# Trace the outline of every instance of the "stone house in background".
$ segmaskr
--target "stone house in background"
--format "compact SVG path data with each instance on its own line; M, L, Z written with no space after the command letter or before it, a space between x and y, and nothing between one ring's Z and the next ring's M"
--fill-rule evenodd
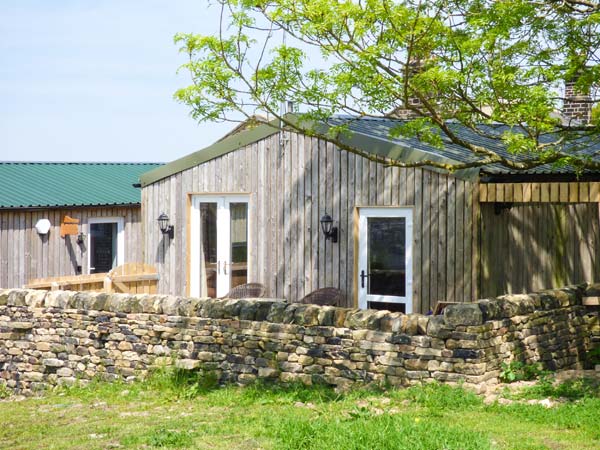
M153 163L99 163L77 162L72 163L42 162L0 162L0 284L0 288L21 287L33 279L40 278L105 272L126 262L140 262L142 257L140 202L140 189L133 186L138 180L139 174L160 166ZM61 237L61 224L72 221L70 233Z

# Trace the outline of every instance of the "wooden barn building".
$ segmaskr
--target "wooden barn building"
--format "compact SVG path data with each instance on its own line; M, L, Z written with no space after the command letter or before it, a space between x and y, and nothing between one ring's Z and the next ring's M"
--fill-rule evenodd
M142 261L140 198L140 189L133 186L138 180L140 174L158 166L159 164L115 163L0 162L0 288L21 287L33 279L50 277L107 272L119 264Z
M229 136L211 146L141 175L145 263L159 266L159 293L218 297L226 294L231 287L248 281L265 284L269 296L296 300L321 287L336 287L344 292L348 306L427 312L439 301L464 301L509 292L519 292L600 279L599 207L600 197L600 173L585 173L578 179L572 169L542 167L517 175L498 165L450 173L428 168L392 168L340 149L325 141L262 124ZM475 156L449 142L442 151L410 138L390 138L390 130L399 123L394 119L364 119L348 121L352 132L345 139L367 152L404 161L435 160L453 163L469 160ZM161 232L157 218L161 215L165 232L172 226L172 234ZM503 152L496 142L481 142ZM350 120L339 116L332 123ZM469 139L484 139L478 136L464 135ZM598 151L598 145L583 151Z

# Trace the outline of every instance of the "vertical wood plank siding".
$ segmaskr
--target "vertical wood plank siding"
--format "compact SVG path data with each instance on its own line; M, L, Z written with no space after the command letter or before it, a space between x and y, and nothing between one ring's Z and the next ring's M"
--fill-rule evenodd
M31 279L57 276L76 275L76 265L82 265L82 274L88 271L87 263L88 255L86 245L80 246L76 241L76 236L60 237L60 221L66 215L79 219L82 232L87 236L89 232L88 219L99 217L122 217L124 221L124 262L141 262L143 258L142 251L142 227L140 207L116 207L112 208L73 208L41 210L0 210L0 288L21 287ZM49 219L52 225L47 236L40 236L34 228L37 221L44 218ZM150 222L145 222L147 227Z
M478 203L479 191L471 183L428 170L389 168L339 150L333 146L317 139L290 134L280 144L280 135L275 135L145 187L143 193L145 263L158 265L160 274L159 293L181 295L187 292L186 259L188 233L180 230L188 221L187 193L250 193L249 225L252 250L250 254L250 281L263 283L267 288L267 295L297 300L317 288L333 286L345 291L348 307L353 305L354 244L352 236L355 206L410 206L414 208L414 246L413 250L414 302L416 310L426 312L440 300L469 301L476 297L477 261L476 223L477 218L474 208ZM162 211L174 218L177 232L173 241L163 242L155 220ZM319 219L326 211L331 215L339 227L339 242L335 244L325 240L320 229ZM166 192L164 186L177 185Z
M481 203L481 296L493 296L505 293L517 293L530 292L550 287L585 282L598 281L600 277L600 242L599 207L598 203L577 203L569 204L547 203L525 203L517 204L496 214L494 204Z

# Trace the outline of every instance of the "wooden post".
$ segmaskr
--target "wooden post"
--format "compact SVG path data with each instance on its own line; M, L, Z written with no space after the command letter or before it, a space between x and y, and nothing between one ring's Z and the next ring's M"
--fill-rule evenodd
M107 275L104 279L103 284L103 291L107 293L112 293L112 281L110 277L108 276Z

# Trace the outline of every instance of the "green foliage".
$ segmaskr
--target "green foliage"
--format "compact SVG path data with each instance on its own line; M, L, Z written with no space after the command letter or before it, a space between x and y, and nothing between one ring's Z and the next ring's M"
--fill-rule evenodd
M342 418L321 416L317 418L311 417L307 418L286 416L274 418L269 424L269 428L278 442L277 448L286 449L362 449L427 450L436 448L465 450L472 449L483 450L492 446L484 434L465 429L459 426L441 426L437 420L428 417L397 415L375 415L364 411L359 414L354 413Z
M244 388L239 394L239 401L251 404L259 401L264 403L271 401L280 403L311 402L331 402L340 401L345 398L348 394L336 392L331 386L318 384L310 386L297 382L284 384L262 381L258 381ZM353 392L354 397L361 394L367 395L368 390L358 390Z
M194 443L191 435L189 432L185 432L174 430L170 430L163 428L159 428L150 435L147 440L147 444L152 447L165 448L175 448L188 447Z
M598 346L588 352L588 356L590 364L595 365L596 365L600 364L600 346Z
M502 382L509 383L520 381L530 381L547 375L547 371L544 371L539 364L528 364L518 361L514 361L509 363L502 363L499 378Z
M152 388L164 391L169 391L182 398L190 399L211 391L219 387L219 377L217 372L199 369L195 370L190 370L169 366L157 369L148 377L147 384Z
M546 398L565 399L573 401L587 398L591 399L595 398L600 400L600 381L588 378L581 378L573 380L568 380L558 384L553 383L547 378L543 378L534 386L525 389L522 396L525 398Z
M452 410L465 409L482 405L482 399L472 392L463 389L459 387L454 387L438 383L429 383L421 386L410 387L406 389L393 391L393 395L397 396L398 398L410 400L412 403L435 410L454 409Z
M120 446L125 446L129 448L189 448L193 446L194 440L194 435L191 431L168 428L162 426L157 428L151 429L139 434L132 434L127 436L120 440Z
M1 383L0 384L0 399L4 399L8 398L11 394L10 390L8 388L5 384Z
M546 163L595 167L594 162L576 152L572 145L573 128L560 124L554 111L562 106L562 88L564 80L578 77L577 90L593 94L600 84L600 4L594 0L590 2L509 0L429 0L425 2L377 0L364 1L288 0L255 1L245 0L218 0L215 4L223 9L222 35L177 34L175 41L189 60L181 68L190 73L193 83L174 94L177 100L189 106L193 117L200 121L233 120L265 112L281 119L286 125L341 145L343 134L322 132L305 119L328 117L336 113L364 116L386 117L397 109L408 109L422 118L409 120L391 134L416 138L441 149L449 140L471 151L477 161L454 165L454 169L496 163L518 170ZM300 107L300 122L280 115L280 102L290 100ZM485 139L465 139L448 126L449 122L460 123ZM584 131L596 136L600 130L596 106L593 125ZM511 153L524 158L502 157L497 150L497 145L503 145ZM482 130L480 124L505 125L498 131ZM320 51L323 61L316 61L312 48ZM346 150L360 154L360 149L345 145ZM287 34L287 43L280 42L283 29Z
M592 391L576 400L550 408L529 404L484 405L479 397L460 388L435 383L403 389L357 389L341 394L326 386L311 387L298 384L280 385L257 383L247 387L227 385L190 398L178 394L195 378L188 375L176 376L165 367L146 380L128 384L97 381L85 386L46 393L43 397L0 402L0 422L7 425L0 428L0 448L85 448L91 450L110 448L136 449L141 448L209 448L217 450L233 448L332 449L509 449L576 448L584 450L597 449L600 443L600 431L597 425L600 400Z
M600 104L597 104L592 107L591 116L591 120L592 124L596 125L600 125Z

